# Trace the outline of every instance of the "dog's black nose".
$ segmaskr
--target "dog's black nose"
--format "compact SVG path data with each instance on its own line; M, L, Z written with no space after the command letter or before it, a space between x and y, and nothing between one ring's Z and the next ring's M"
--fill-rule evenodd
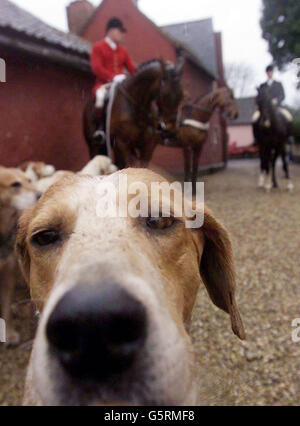
M146 311L142 303L129 294L126 290L116 285L94 286L87 285L76 287L67 293L57 304L48 321L46 332L51 352L57 357L64 367L73 377L97 380L103 380L115 373L119 373L129 368L135 360L136 356L144 344L147 332L147 318Z

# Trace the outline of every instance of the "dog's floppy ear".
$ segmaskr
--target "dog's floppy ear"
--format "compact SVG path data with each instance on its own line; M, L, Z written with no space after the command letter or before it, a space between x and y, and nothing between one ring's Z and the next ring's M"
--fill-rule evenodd
M26 242L27 236L27 232L28 226L32 216L35 206L32 206L25 210L21 216L19 220L15 248L22 273L26 282L29 283L30 269L30 257L28 251Z
M201 261L200 270L201 276L211 299L215 305L226 312L230 315L233 332L241 339L245 340L245 333L242 321L235 298L235 275L233 263L233 258L232 247L229 235L225 228L216 220L207 207L205 210L204 225L202 229L205 239L203 252Z
M26 172L27 169L30 163L29 162L26 162L22 163L22 164L17 167L24 172Z

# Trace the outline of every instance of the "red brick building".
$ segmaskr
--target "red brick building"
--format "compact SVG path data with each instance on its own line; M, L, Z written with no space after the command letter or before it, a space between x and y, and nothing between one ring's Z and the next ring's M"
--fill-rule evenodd
M214 33L211 19L167 26L159 28L140 11L136 0L102 0L99 6L95 8L86 0L78 0L71 3L67 9L68 22L70 31L93 43L103 38L105 34L105 27L108 20L113 16L122 19L128 31L125 40L125 44L134 60L138 64L153 58L162 58L175 62L176 58L176 47L180 46L184 48L187 59L183 79L184 86L193 99L212 91L217 84L224 85L224 78L221 35ZM223 138L219 114L217 112L212 120L209 140L204 149L200 164L203 168L221 167L225 165L227 157L227 149L226 142ZM175 172L183 169L183 157L180 149L159 147L156 151L153 162L171 171Z
M90 45L86 41L75 36L56 30L7 0L0 0L0 58L4 58L6 65L6 83L0 83L0 165L15 166L26 160L39 160L54 164L57 168L79 170L89 160L88 151L84 140L82 128L82 111L91 91L93 80L89 65L89 57Z

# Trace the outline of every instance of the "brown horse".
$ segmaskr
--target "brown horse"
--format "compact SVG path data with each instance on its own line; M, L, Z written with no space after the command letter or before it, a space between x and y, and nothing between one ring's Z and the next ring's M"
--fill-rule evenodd
M136 73L117 86L111 114L110 134L114 144L113 148L116 164L120 169L133 166L147 167L152 157L155 148L160 139L160 133L162 129L175 127L179 104L183 96L180 81L184 64L184 59L180 57L175 66L157 59L146 62L139 67ZM92 158L96 155L107 155L106 147L99 144L93 137L97 127L97 112L95 108L94 99L89 101L84 112L84 134L90 150L90 154Z
M192 104L187 104L182 107L179 119L179 128L177 129L176 136L164 141L164 145L174 147L182 148L184 153L184 159L185 181L193 183L193 194L195 194L196 185L198 174L199 160L204 144L207 139L209 128L209 122L215 110L219 107L221 112L225 112L230 119L236 119L238 116L238 110L232 90L228 88L220 88L207 95L202 98L197 100Z

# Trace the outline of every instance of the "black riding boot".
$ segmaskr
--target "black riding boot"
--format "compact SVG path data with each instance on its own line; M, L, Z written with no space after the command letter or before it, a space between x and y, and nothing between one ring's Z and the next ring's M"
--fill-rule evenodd
M97 117L96 121L97 125L97 129L94 134L93 136L96 141L100 144L103 145L106 143L105 124L105 120L104 115L102 109L98 109L97 112Z

